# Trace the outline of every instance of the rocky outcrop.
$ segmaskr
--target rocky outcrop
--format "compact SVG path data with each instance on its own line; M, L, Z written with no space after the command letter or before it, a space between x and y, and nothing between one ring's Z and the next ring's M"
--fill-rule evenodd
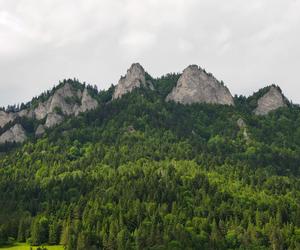
M113 95L113 99L117 99L121 97L125 94L130 92L135 88L141 87L142 86L146 86L145 70L144 69L139 63L134 63L128 70L126 75L119 80L118 85L117 85Z
M4 127L7 124L12 121L17 117L16 113L8 113L4 111L1 110L0 113L0 127Z
M240 118L237 120L237 124L240 129L242 129L246 128L246 124L242 118Z
M270 112L275 110L281 107L286 107L287 105L285 98L281 92L280 89L274 86L271 86L268 92L258 99L257 103L257 107L254 111L255 114L258 115L266 115Z
M0 127L4 126L11 121L13 121L18 117L26 117L41 120L47 117L46 126L49 127L56 125L62 121L63 116L78 115L79 113L94 109L98 106L98 102L93 98L90 95L86 87L83 91L77 90L69 83L65 83L62 87L57 89L52 96L50 96L48 100L44 102L40 102L36 108L25 109L20 111L16 113L9 113L4 111L0 111ZM53 115L56 113L61 113L59 114Z
M245 122L242 118L239 118L237 121L237 125L242 132L244 138L247 142L249 140L249 136L247 130L247 126Z
M59 124L64 120L64 117L63 116L56 113L50 113L47 115L46 124L45 122L45 127L50 128Z
M75 111L75 115L77 115L82 112L86 112L86 111L94 109L98 106L98 102L90 96L87 89L84 89L83 93L82 94L81 105L78 110Z
M41 124L37 127L35 134L35 135L39 137L40 136L44 134L45 132L45 126Z
M20 110L19 112L11 113L3 111L0 111L0 127L4 126L10 122L14 121L18 117L24 117L31 118L39 120L46 119L45 125L41 125L37 128L36 135L38 136L44 133L44 129L45 127L49 128L55 126L63 121L65 116L78 115L79 113L94 109L98 106L97 100L91 97L87 88L83 89L84 90L77 89L70 83L66 82L66 83L56 90L46 101L38 103L38 107ZM7 130L4 138L8 138L10 142L14 136L11 130Z
M24 142L27 138L25 131L23 128L20 124L17 124L5 132L0 136L0 143L2 144L6 142L13 142L20 143Z
M176 87L172 91L166 98L167 101L173 101L178 102L183 104L202 103L218 104L229 105L234 105L234 101L232 96L230 92L227 87L226 87L210 74L207 73L202 69L196 65L191 65L184 70L181 76L178 81Z
M49 108L47 111L47 115L48 114L58 111L56 110L60 110L61 113L65 115L70 115L75 114L76 110L79 109L79 105L76 101L81 99L81 92L78 93L69 83L67 83L61 88L59 88L49 100L50 103Z

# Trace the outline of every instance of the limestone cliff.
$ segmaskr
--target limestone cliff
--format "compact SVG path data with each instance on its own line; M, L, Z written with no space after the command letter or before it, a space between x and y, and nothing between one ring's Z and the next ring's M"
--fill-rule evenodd
M128 70L126 75L120 79L113 95L113 99L117 99L121 97L125 94L130 92L135 88L141 87L142 86L146 86L145 70L144 69L139 63L135 63L131 65L131 66Z
M207 73L202 69L196 65L191 65L184 70L181 76L178 81L176 86L167 97L165 100L170 101L170 100L184 104L201 103L219 104L228 105L234 105L233 97L228 89L215 78L210 74Z
M270 112L275 110L281 107L286 107L287 105L285 98L279 89L280 88L274 87L276 86L271 86L268 92L258 99L257 103L257 107L254 111L255 114L258 115L266 115Z
M41 124L37 127L37 128L35 132L36 137L37 136L40 136L44 134L45 132L45 126Z
M70 83L65 83L52 94L46 101L38 103L38 106L34 108L24 109L18 112L14 113L8 113L0 110L0 127L4 126L11 121L13 121L18 117L24 117L31 118L39 120L46 118L46 127L51 127L58 124L64 120L64 116L77 115L82 112L94 109L98 106L98 102L90 95L86 87L82 92L82 90L74 88Z
M27 138L25 131L21 125L19 124L17 124L5 132L0 136L0 143L2 144L6 142L15 142L20 143L24 142Z
M17 116L17 114L15 113L9 113L1 110L0 113L0 127L3 127L8 123L14 120Z

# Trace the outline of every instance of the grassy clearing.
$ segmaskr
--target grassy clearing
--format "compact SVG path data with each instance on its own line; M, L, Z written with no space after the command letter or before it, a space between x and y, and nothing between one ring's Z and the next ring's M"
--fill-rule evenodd
M29 249L36 250L37 248L38 247L34 247L30 248L30 245L29 245L25 243L17 243L11 246L0 247L1 250L31 250ZM44 246L49 250L62 250L64 249L63 246L57 245L55 246Z

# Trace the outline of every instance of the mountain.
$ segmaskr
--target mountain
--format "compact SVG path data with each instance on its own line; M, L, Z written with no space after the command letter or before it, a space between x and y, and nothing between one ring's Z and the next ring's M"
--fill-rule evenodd
M153 87L151 83L152 82L146 81L146 73L143 67L138 63L135 63L131 65L131 66L128 70L126 75L120 79L118 85L117 85L113 95L113 99L117 99L122 97L124 94L129 93L135 89L143 86L144 87L150 86L150 88L154 88Z
M279 88L275 86L271 86L267 92L261 97L258 99L257 103L257 107L254 111L255 114L260 115L265 115L269 113L270 112L282 107L287 107L287 103L286 99Z
M210 103L215 104L234 105L233 97L231 95L229 91L226 87L210 74L207 73L201 68L196 65L191 65L184 70L181 76L178 81L176 87L172 91L167 97L166 100L170 100L181 103L185 104L198 103Z
M89 85L83 84L76 80L65 80L53 88L19 107L11 106L2 111L2 117L11 117L9 121L0 128L1 139L7 142L0 145L0 248L19 242L34 246L46 244L54 245L61 244L67 250L88 249L295 249L300 249L300 106L288 102L284 96L285 107L272 106L269 113L256 116L255 111L267 95L269 104L274 95L268 94L274 86L281 94L278 85L267 86L248 97L235 96L231 105L216 103L208 99L189 103L174 101L167 98L183 79L194 79L185 83L188 89L202 92L191 97L203 97L201 86L206 84L214 101L221 100L222 93L227 93L219 82L214 82L206 72L195 67L195 77L172 73L156 78L151 77L140 65L134 64L118 84L125 84L121 93L116 85L101 91ZM45 126L52 116L60 121L51 126Z
M0 128L2 128L2 139L0 143L4 143L23 142L27 137L25 130L21 140L13 135L10 130L18 118L26 118L40 121L35 128L35 136L39 138L45 131L45 129L53 127L61 123L67 116L77 116L81 113L97 108L99 102L90 95L89 91L96 92L90 87L89 89L85 86L76 81L69 80L65 80L51 91L51 94L43 95L29 103L23 108L9 112L0 110ZM204 103L234 106L234 100L229 90L211 74L207 72L197 65L189 65L179 77L176 84L172 83L173 89L168 92L165 100L177 102L183 104ZM157 92L157 94L162 94L161 86L157 86L157 90L154 89L155 80L145 72L144 68L138 63L134 63L127 71L126 75L120 78L118 83L114 88L112 96L107 101L119 99L136 89L145 88ZM288 102L286 98L282 93L279 87L274 85L259 91L258 93L264 92L264 95L256 94L248 98L251 102L255 101L255 107L252 111L257 115L266 115L270 112L276 110L281 107L286 107ZM259 99L254 98L260 95Z
M26 108L11 112L0 111L0 127L3 127L8 124L15 121L18 118L25 118L40 121L40 125L35 133L40 136L46 128L50 128L59 124L68 116L76 116L83 112L94 109L98 106L98 102L89 93L88 88L80 84L76 86L76 83L69 80L64 82L55 88L49 96L45 100L34 103L29 103ZM27 135L22 136L22 141L16 134L7 132L6 136L4 133L0 142L0 143L9 142L23 142Z

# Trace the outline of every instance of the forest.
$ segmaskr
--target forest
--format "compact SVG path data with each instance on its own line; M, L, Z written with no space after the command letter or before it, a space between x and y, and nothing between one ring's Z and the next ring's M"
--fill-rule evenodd
M36 138L33 133L38 125L37 121L25 119L17 120L32 133L24 144L5 144L0 146L0 246L17 242L26 242L33 246L62 244L66 250L107 249L115 250L146 249L152 250L175 249L256 249L263 250L300 249L300 106L293 104L264 116L255 116L252 111L257 104L257 100L267 89L263 89L250 97L234 96L235 106L204 104L184 105L164 100L176 83L180 74L169 74L153 80L154 90L144 88L136 89L119 99L110 101L115 86L101 92L90 86L90 90L99 103L98 108L75 117L70 117L54 128L48 129L42 137ZM73 80L66 80L81 89L81 84ZM34 103L50 94L34 98ZM244 127L238 126L239 118L245 123Z

